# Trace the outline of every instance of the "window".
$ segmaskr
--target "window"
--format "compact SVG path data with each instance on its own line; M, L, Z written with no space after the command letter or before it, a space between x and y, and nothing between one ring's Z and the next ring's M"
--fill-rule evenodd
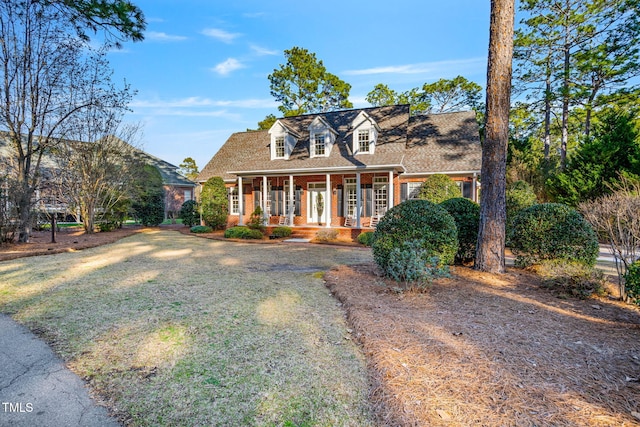
M363 153L368 153L370 150L370 134L369 130L359 130L358 133L358 152Z
M285 156L285 138L282 136L275 138L275 157L278 158L284 158Z
M321 134L317 134L319 135L315 135L314 154L316 156L324 156L326 151L325 150L326 146L325 145L325 135Z
M388 200L388 177L374 177L373 189L374 193L374 214L382 214L386 213Z
M191 201L192 199L192 194L191 190L184 190L184 202Z
M344 187L345 191L345 215L353 215L356 213L357 203L356 180L355 178L346 178Z
M407 195L408 199L417 199L421 189L423 182L408 182L407 191Z
M239 213L239 203L238 186L231 188L229 192L229 213L232 215L238 215Z

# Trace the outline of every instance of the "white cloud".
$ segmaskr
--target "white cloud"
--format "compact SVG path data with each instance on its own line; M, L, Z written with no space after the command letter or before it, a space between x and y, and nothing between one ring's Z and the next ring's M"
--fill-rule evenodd
M164 110L173 108L178 109L183 109L190 108L194 109L206 107L225 107L246 108L250 109L257 108L272 108L278 105L273 99L255 99L233 100L213 100L208 98L194 97L187 97L187 98L168 100L145 100L135 101L130 104L130 107L140 109L155 109Z
M216 65L212 70L213 71L223 76L226 76L232 72L239 69L245 68L247 67L235 58L229 58L223 62Z
M425 74L430 77L437 78L452 74L460 74L467 70L476 70L479 68L486 67L486 58L480 57L458 60L439 61L423 63L400 65L384 66L365 69L344 71L343 74L360 76L365 75L390 74Z
M206 28L201 33L205 35L216 39L225 43L232 43L234 39L242 35L243 34L237 33L231 33L221 29L211 28Z
M264 56L271 55L269 56L278 55L280 52L276 50L271 50L251 43L250 48L258 55L260 56Z
M167 42L174 41L183 41L188 38L184 36L175 35L171 35L163 32L150 31L145 34L145 39L148 40Z

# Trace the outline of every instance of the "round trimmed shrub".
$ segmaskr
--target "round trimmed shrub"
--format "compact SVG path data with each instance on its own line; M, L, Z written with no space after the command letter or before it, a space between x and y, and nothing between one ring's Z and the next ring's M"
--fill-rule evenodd
M519 180L510 184L506 191L506 224L507 234L511 230L514 218L520 211L529 207L537 203L537 197L531 185L525 181Z
M292 228L290 227L284 226L281 226L274 228L271 234L271 235L279 238L291 236L292 232Z
M367 231L360 233L357 238L357 241L361 244L368 247L371 247L374 241L374 232L372 231Z
M260 231L255 229L251 229L245 226L236 226L225 230L224 237L227 238L250 239L261 239L265 236Z
M600 249L596 234L590 224L574 209L564 204L552 203L545 203L531 206L519 212L514 219L510 237L511 249L516 257L516 264L522 266L536 264L543 260L562 260L573 261L590 266L594 266Z
M443 174L435 174L427 178L421 187L419 193L418 198L428 200L434 203L440 203L451 198L456 198L461 196L461 192L460 188L456 182L448 176Z
M214 230L210 227L208 226L204 226L198 225L190 228L190 232L195 233L210 233Z
M415 241L413 249L417 250L416 245L423 249L427 258L437 257L440 263L445 265L452 264L458 248L458 239L456 226L453 217L443 208L426 200L408 200L390 209L380 221L374 234L373 252L374 260L387 276L391 270L391 265L394 261L394 249L403 247L404 242Z
M474 260L476 251L480 214L480 208L478 204L467 198L458 197L446 200L439 205L445 208L454 219L457 227L458 239L458 250L455 257L456 263L464 263Z

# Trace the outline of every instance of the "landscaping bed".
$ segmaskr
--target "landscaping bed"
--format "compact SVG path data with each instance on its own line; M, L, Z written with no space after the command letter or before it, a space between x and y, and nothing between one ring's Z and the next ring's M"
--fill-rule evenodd
M542 287L539 277L525 271L510 269L508 274L498 276L461 267L452 268L452 278L439 280L424 293L404 292L378 275L374 263L355 266L342 266L325 275L328 287L344 305L356 337L363 347L374 386L370 397L381 424L414 426L465 425L572 426L610 426L631 425L640 422L640 311L635 307L605 298L582 300L562 297Z

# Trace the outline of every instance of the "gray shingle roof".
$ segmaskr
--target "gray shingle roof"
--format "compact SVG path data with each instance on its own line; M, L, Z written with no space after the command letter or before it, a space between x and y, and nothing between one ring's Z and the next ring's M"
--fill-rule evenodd
M198 181L202 182L214 176L220 176L227 181L237 178L232 172L257 172L276 171L283 173L293 170L297 171L305 169L368 168L391 165L402 165L407 173L424 173L466 171L480 171L481 153L478 128L474 112L449 113L410 117L409 104L359 109L281 118L280 122L300 136L289 158L271 160L270 144L271 140L267 130L233 133L200 173ZM351 150L352 132L350 125L362 110L374 119L380 128L374 154L353 155ZM338 133L335 144L328 157L310 157L310 140L309 125L319 114Z

